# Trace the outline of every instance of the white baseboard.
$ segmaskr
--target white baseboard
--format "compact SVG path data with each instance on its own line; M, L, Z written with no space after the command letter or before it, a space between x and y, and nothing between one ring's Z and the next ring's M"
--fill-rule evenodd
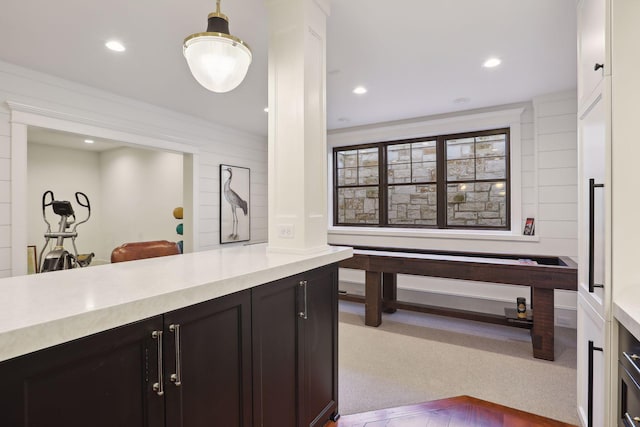
M504 301L468 297L457 295L450 295L425 291L418 291L410 289L404 289L398 286L398 300L442 307L452 308L500 315L504 314L504 308L509 305ZM555 307L555 326L577 329L577 313L575 309L562 307ZM340 281L339 285L339 289L348 293L356 295L364 295L364 284L346 281ZM513 300L513 309L517 303Z

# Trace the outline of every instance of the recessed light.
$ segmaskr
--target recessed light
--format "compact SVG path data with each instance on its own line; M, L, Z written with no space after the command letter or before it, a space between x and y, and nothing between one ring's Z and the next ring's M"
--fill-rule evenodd
M264 112L268 113L269 109L270 108L266 107L264 108Z
M359 95L367 93L367 89L365 87L361 86L357 86L357 87L353 89L353 93Z
M498 58L493 57L486 60L483 64L484 67L488 68L492 68L497 66L501 64L501 60Z
M88 144L93 144L94 142L94 140L89 139L85 139L84 142Z
M122 43L118 41L112 40L105 43L105 46L112 51L121 52L125 51L126 49Z

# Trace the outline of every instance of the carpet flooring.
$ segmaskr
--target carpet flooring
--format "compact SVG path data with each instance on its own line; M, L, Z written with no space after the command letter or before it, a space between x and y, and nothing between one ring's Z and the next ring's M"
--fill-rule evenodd
M383 324L377 328L364 326L364 305L341 301L339 331L339 412L344 415L419 403L456 396L466 395L573 424L578 424L576 409L576 342L575 329L556 328L556 360L552 362L532 358L529 330L404 311L383 315Z

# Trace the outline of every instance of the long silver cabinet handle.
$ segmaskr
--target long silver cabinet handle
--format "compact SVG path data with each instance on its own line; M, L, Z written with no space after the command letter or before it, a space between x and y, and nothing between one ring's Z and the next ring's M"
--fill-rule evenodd
M625 418L628 423L629 423L629 427L633 427L634 426L639 422L640 422L640 417L636 417L638 416L632 418L628 412L625 412Z
M308 319L308 311L307 290L307 282L308 281L304 280L299 282L299 286L302 290L303 294L303 310L298 313L299 317L303 319Z
M164 395L164 390L163 381L164 383L163 374L163 331L153 331L151 335L153 339L157 340L157 349L158 377L158 381L152 385L154 391L160 396Z
M628 353L624 352L623 353L624 357L631 363L639 375L640 373L640 369L637 364L636 361L636 360L640 359L640 357L635 354L629 355Z
M172 324L169 326L169 330L174 333L175 351L175 373L171 374L170 381L176 386L181 386L181 357L180 334L180 324Z

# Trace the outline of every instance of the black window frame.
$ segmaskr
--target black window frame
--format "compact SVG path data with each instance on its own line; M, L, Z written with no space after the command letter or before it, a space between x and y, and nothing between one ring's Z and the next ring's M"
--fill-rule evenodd
M487 130L430 136L406 139L384 141L362 144L343 146L333 148L333 226L426 229L494 230L499 231L506 231L511 230L511 170L510 166L511 150L511 141L510 128L499 128ZM436 141L436 159L437 217L435 225L415 224L390 224L388 218L388 190L389 186L387 172L387 146L421 142ZM450 140L475 137L490 136L500 134L505 134L505 179L482 179L447 181L447 170L446 141ZM505 225L501 226L473 225L447 225L447 184L494 182L497 181L505 181ZM338 186L338 152L363 149L378 147L378 185L346 185ZM378 208L379 214L378 223L338 223L338 191L343 188L365 188L378 187ZM409 182L392 184L390 185L419 185L424 183Z

